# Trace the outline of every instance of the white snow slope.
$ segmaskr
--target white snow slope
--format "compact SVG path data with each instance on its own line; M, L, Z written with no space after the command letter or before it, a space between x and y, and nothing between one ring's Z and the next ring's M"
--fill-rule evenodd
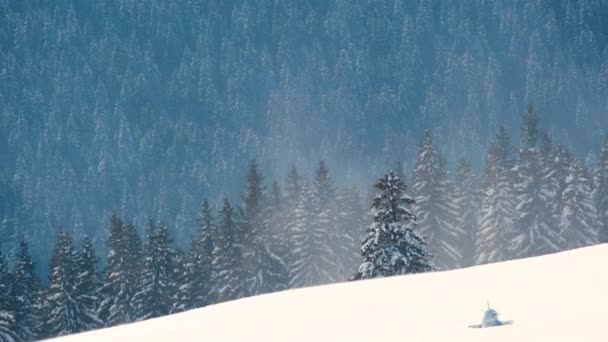
M608 341L608 245L601 245L551 255L450 271L355 282L293 290L234 301L157 319L61 338L60 341L256 341L505 341L513 342L532 341ZM468 325L480 322L487 301L498 311L502 320L514 320L513 325L482 329L469 329Z

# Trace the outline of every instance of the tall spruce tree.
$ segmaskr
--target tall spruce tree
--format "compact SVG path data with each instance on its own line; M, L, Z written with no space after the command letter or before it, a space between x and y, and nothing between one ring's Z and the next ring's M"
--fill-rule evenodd
M241 248L237 239L238 231L234 210L228 200L224 199L223 206L219 213L216 236L214 240L214 244L212 268L212 282L214 286L213 292L215 297L220 302L241 298L246 295L246 291L241 270L243 259Z
M274 264L276 273L274 285L271 287L271 291L279 291L288 288L289 284L289 262L292 248L290 232L286 229L287 225L286 222L288 215L287 210L286 198L278 182L273 181L268 192L264 197L263 208L263 220L268 228L265 234L267 242L267 246L271 254L272 258L276 260Z
M38 293L38 300L36 306L36 317L38 320L35 327L35 334L37 339L44 339L53 337L52 333L53 329L50 323L51 310L52 308L49 303L48 288L43 288L41 287Z
M212 268L214 244L214 237L216 231L210 206L206 198L201 207L198 219L199 227L197 234L191 246L190 255L190 287L191 307L202 307L215 302L212 291Z
M109 228L107 266L105 272L105 278L101 289L102 299L99 312L100 318L105 322L106 326L110 326L132 322L136 316L136 312L132 299L138 288L142 262L141 242L136 229L132 223L126 223L116 215L111 215L109 222Z
M516 235L513 219L515 202L515 197L511 174L512 165L511 154L511 148L508 135L505 129L501 127L488 149L485 168L485 175L482 185L482 201L479 227L476 235L475 264L482 264L508 260L514 255L510 248Z
M13 274L14 278L14 284L11 295L15 301L15 320L17 328L17 335L19 340L28 341L38 338L48 337L45 325L47 317L43 317L41 308L42 296L42 290L40 282L35 271L35 266L30 253L28 244L24 238L20 238L16 261Z
M563 205L561 198L564 188L560 187L563 185L562 177L566 176L567 170L559 170L563 167L569 168L569 164L566 164L566 160L560 161L558 154L561 153L559 145L555 146L552 139L546 131L541 130L538 146L539 154L539 160L541 187L544 193L544 206L546 210L543 214L548 226L559 234L559 224L561 214L555 212L560 209ZM555 241L563 243L557 247L557 250L565 249L567 244L562 238Z
M307 228L311 230L311 238L314 245L314 264L317 271L315 277L317 282L321 284L334 282L338 280L337 272L339 268L338 263L338 259L334 247L338 241L338 234L335 201L335 189L326 161L320 161L316 170L312 186L313 212L313 220L311 226Z
M146 235L144 267L141 275L137 293L133 297L133 304L136 310L136 320L143 320L163 316L169 314L172 308L172 304L174 299L174 290L171 285L173 273L173 252L170 248L171 240L169 236L168 228L162 224L157 228L151 221Z
M279 255L284 256L288 248L289 238L287 230L285 229L287 217L287 209L288 207L286 201L287 199L283 192L279 183L276 180L272 182L270 189L264 198L263 206L264 210L264 219L269 228L269 233L274 237L273 242L275 245L272 249L277 251Z
M557 228L553 222L551 208L549 202L549 190L545 181L542 162L538 144L540 136L539 121L539 115L531 104L523 115L523 125L522 144L516 169L517 176L516 180L517 204L516 208L515 225L519 235L514 241L513 249L515 258L519 258L540 255L558 251L563 244Z
M285 256L289 274L288 283L291 288L293 280L293 266L298 257L295 250L294 233L296 229L296 210L299 204L302 194L303 180L294 163L289 169L286 177L284 186L285 192L285 202L283 206L284 213L281 231L284 236L282 240L286 251Z
M463 246L466 239L466 232L462 231L456 224L455 209L450 197L449 190L450 186L441 156L433 145L431 133L427 130L419 147L418 154L415 164L413 190L416 201L416 216L418 220L419 232L425 239L431 252L434 256L437 268L443 270L461 267L464 254Z
M559 223L560 235L565 242L563 247L569 249L582 247L596 244L598 240L599 227L596 209L592 194L591 183L583 164L581 161L575 159L571 161L565 187L562 196L563 206Z
M366 230L367 217L367 211L363 209L361 201L361 196L357 188L353 186L342 187L337 191L336 200L336 212L338 235L337 244L333 247L336 249L338 270L337 275L339 280L345 280L352 277L352 270L357 268L361 263L360 242L365 234Z
M18 338L16 329L15 314L15 298L12 297L11 288L13 284L13 280L3 253L0 249L0 342L12 342L17 341Z
M357 280L415 273L427 272L432 270L432 258L423 239L416 232L415 216L412 211L415 200L405 194L406 185L396 176L391 172L378 181L375 186L379 191L373 202L372 207L373 222L368 229L367 234L362 243L361 251L364 260L353 279Z
M50 268L50 281L48 292L47 302L49 309L48 325L50 329L50 336L61 336L75 333L84 330L86 326L82 321L86 314L86 307L79 300L77 288L78 271L76 257L76 252L73 245L73 237L61 228L58 233L56 246L51 257Z
M598 165L596 173L596 182L594 194L598 215L600 232L599 235L599 243L608 243L608 139L601 149L598 158Z
M101 285L96 266L99 261L92 243L88 237L85 237L81 250L77 258L77 269L76 290L79 303L83 308L81 320L83 331L97 328L102 326L103 324L97 313L99 308L100 298L99 292Z
M173 268L171 271L171 275L169 285L170 292L172 295L170 314L177 313L187 310L194 307L191 299L192 295L191 286L192 288L192 278L193 274L192 269L192 263L190 257L179 248L172 253L172 262Z
M242 217L243 221L241 230L243 234L241 238L241 246L243 254L243 281L245 282L246 296L254 295L266 292L266 287L269 285L262 275L263 269L265 268L264 261L265 257L262 242L262 234L265 228L262 212L263 206L263 178L257 162L255 159L250 161L246 181L246 188L242 197L243 201Z
M287 282L287 269L284 261L270 249L277 245L273 242L274 237L264 216L265 195L263 191L263 177L256 160L251 160L249 167L246 188L243 198L243 216L242 229L243 235L241 247L243 251L243 265L244 279L247 295L256 295L286 288Z
M477 176L470 162L464 159L459 161L456 171L453 190L453 199L456 210L456 224L459 231L465 232L463 240L462 251L463 251L462 266L469 266L475 264L475 249L476 237L479 224L479 212L481 205L481 193L478 184Z
M573 158L566 146L561 145L557 145L550 151L545 150L542 152L545 165L545 172L543 172L543 176L544 180L547 184L547 191L549 205L552 217L552 224L559 224L565 203L563 202L564 198L563 194L566 188L566 181L570 172L570 168Z
M303 287L318 284L321 280L319 274L319 267L316 260L316 252L320 247L318 242L311 228L314 221L314 202L312 192L309 186L305 184L302 187L298 205L294 210L294 221L290 228L291 238L293 242L292 258L290 260L290 287Z

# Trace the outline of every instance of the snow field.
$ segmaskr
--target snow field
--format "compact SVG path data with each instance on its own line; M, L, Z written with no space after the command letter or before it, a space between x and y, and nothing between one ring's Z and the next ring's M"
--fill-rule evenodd
M166 317L57 339L64 342L77 341L301 341L485 341L599 341L608 341L607 321L608 317L608 274L605 263L608 259L608 245L599 245L551 255L449 271L354 282L292 290L233 301ZM514 320L514 325L485 329L468 329L467 325L479 323L486 305L486 299L498 311L502 320Z

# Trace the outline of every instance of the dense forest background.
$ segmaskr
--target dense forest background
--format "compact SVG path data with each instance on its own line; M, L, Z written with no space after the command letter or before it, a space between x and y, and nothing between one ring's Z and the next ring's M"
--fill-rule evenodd
M357 185L364 194L375 179L401 160L406 173L411 172L425 128L429 129L448 169L453 169L460 158L468 157L480 175L486 151L500 125L507 127L517 147L526 104L534 103L552 140L569 146L592 168L608 124L608 2L603 0L517 1L370 1L271 1L74 1L0 0L0 246L13 263L21 234L30 242L39 273L43 275L60 225L80 241L86 233L100 254L106 255L108 217L115 212L132 219L142 235L149 219L170 226L177 244L185 247L199 225L196 220L204 196L219 211L224 196L239 204L249 160L258 158L269 185L274 178L282 183L292 163L305 175L312 175L320 159L327 161L337 185Z

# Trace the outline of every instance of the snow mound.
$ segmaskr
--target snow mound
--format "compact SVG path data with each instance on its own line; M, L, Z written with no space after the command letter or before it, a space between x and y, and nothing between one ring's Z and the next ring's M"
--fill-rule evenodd
M608 274L606 266L608 259L608 245L600 245L539 257L468 268L459 270L329 285L281 292L234 301L157 319L62 338L58 341L225 341L464 341L470 342L481 341L608 341L606 322L608 318ZM481 323L487 299L503 320L514 320L513 325L482 329L469 329L468 325Z

